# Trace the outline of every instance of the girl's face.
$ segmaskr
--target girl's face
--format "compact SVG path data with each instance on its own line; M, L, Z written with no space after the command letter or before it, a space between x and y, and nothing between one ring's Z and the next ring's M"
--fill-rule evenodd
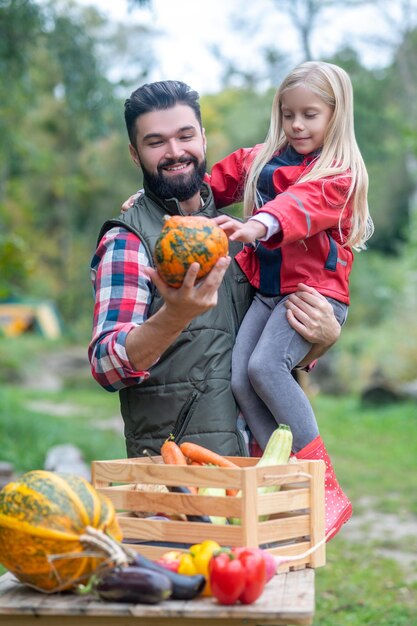
M282 94L281 100L282 123L284 132L288 142L299 154L306 155L311 153L323 146L324 139L327 128L333 113L333 108L327 104L306 86L299 86L287 90Z

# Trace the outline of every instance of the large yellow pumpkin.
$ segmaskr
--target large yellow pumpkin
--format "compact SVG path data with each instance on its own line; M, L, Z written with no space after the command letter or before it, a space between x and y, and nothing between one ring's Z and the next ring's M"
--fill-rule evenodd
M86 545L80 539L89 526L107 533L119 541L123 538L116 517L114 507L108 498L98 493L84 478L74 475L37 470L23 474L18 481L7 484L0 492L0 562L22 582L32 585L40 590L50 592L71 588L75 583L88 578L102 561L101 557L88 556Z
M154 258L156 267L167 284L176 288L181 286L185 275L190 265L194 262L200 263L200 269L197 278L202 278L210 271L220 257L228 255L228 240L224 231L211 220L201 216L172 216L166 217L162 231L155 245Z

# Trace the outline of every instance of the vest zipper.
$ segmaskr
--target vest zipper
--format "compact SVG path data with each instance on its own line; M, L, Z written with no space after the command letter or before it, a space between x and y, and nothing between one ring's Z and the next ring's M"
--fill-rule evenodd
M178 443L182 436L186 430L193 413L193 407L199 395L199 391L194 390L189 397L182 408L174 427L172 433L174 440Z

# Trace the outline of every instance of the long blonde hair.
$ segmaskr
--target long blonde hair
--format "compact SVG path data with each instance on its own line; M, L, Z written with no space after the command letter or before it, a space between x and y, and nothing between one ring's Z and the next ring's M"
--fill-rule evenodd
M350 231L345 244L357 249L365 248L365 242L371 237L374 227L369 212L367 199L368 191L368 174L355 137L353 113L353 90L349 75L341 68L331 63L311 61L303 63L290 72L278 88L274 97L269 130L264 145L255 158L247 176L244 197L244 214L247 218L253 213L254 207L260 208L256 191L259 176L263 168L277 152L288 145L282 126L281 98L285 91L300 86L307 87L334 110L326 132L322 150L306 173L297 181L298 183L317 180L331 176L350 177L351 181L345 204L352 198L352 214Z

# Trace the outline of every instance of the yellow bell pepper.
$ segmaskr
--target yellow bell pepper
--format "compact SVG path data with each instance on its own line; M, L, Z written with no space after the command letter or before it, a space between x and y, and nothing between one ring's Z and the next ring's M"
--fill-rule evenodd
M203 574L206 579L206 585L201 595L209 596L211 595L211 591L209 583L209 562L214 552L221 549L221 547L217 542L210 540L206 540L199 544L195 544L190 547L188 552L183 554L180 559L178 573L188 575Z
M187 552L181 555L178 568L178 573L191 576L198 573L193 558L191 554Z

